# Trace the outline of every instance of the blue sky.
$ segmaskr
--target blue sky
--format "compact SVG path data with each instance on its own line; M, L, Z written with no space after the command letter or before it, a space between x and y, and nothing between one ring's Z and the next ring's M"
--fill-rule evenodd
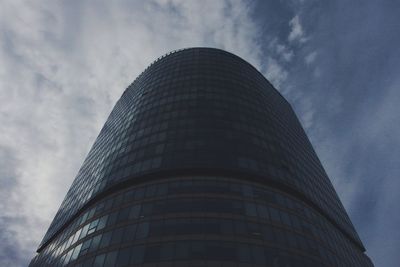
M0 3L0 197L0 266L26 266L49 225L91 145L116 101L130 82L152 61L166 52L184 47L207 46L222 48L239 55L257 67L292 104L349 214L375 265L385 267L396 267L400 265L400 231L400 214L398 204L400 200L400 114L400 2L388 0L321 1L307 0L276 1L186 1L182 0L132 1L35 1L5 0Z

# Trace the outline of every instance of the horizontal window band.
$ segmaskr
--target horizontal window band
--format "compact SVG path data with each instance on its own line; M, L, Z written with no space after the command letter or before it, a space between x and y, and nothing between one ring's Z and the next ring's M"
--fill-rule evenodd
M88 208L107 197L113 194L133 186L141 185L145 183L158 181L165 182L172 178L179 178L179 176L189 176L193 177L202 176L219 176L222 178L230 178L245 182L256 182L262 186L266 186L280 191L298 199L316 211L327 220L349 240L358 248L363 252L365 252L364 246L359 242L358 242L337 223L322 209L307 197L303 194L289 186L275 180L272 180L254 173L234 171L223 169L181 169L160 171L138 176L133 176L116 184L112 185L96 195L86 203L45 242L38 247L37 252L40 253L48 245L64 230L77 218L83 214Z

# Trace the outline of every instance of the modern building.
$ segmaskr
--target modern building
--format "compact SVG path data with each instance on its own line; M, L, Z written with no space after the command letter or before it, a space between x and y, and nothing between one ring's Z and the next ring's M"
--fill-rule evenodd
M259 71L244 60L230 53L218 49L204 48L191 48L173 52L156 60L127 88L111 113L89 153L38 249L30 266L166 266L170 267L203 266L269 266L273 267L330 266L368 267L373 265L364 253L365 249L305 133L290 105Z

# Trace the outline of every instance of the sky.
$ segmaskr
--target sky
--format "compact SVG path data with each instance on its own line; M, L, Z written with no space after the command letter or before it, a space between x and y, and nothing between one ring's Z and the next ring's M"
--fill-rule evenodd
M216 47L235 53L252 64L264 74L293 106L354 224L372 260L377 267L400 267L400 213L398 205L400 201L400 77L400 2L396 0L344 0L328 1L306 0L262 0L258 1L222 0L199 1L181 0L111 1L107 0L87 1L80 0L40 1L2 0L0 6L0 266L27 266L63 199L77 172L112 108L124 90L147 65L160 56L175 49L198 46Z

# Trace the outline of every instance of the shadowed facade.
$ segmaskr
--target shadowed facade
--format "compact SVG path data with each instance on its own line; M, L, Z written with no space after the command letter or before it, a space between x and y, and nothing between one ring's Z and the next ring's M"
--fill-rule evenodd
M209 48L190 48L173 52L156 60L127 88L115 106L89 153L38 249L38 253L29 266L275 266L373 266L344 208L290 105L257 70L241 58L222 50Z

